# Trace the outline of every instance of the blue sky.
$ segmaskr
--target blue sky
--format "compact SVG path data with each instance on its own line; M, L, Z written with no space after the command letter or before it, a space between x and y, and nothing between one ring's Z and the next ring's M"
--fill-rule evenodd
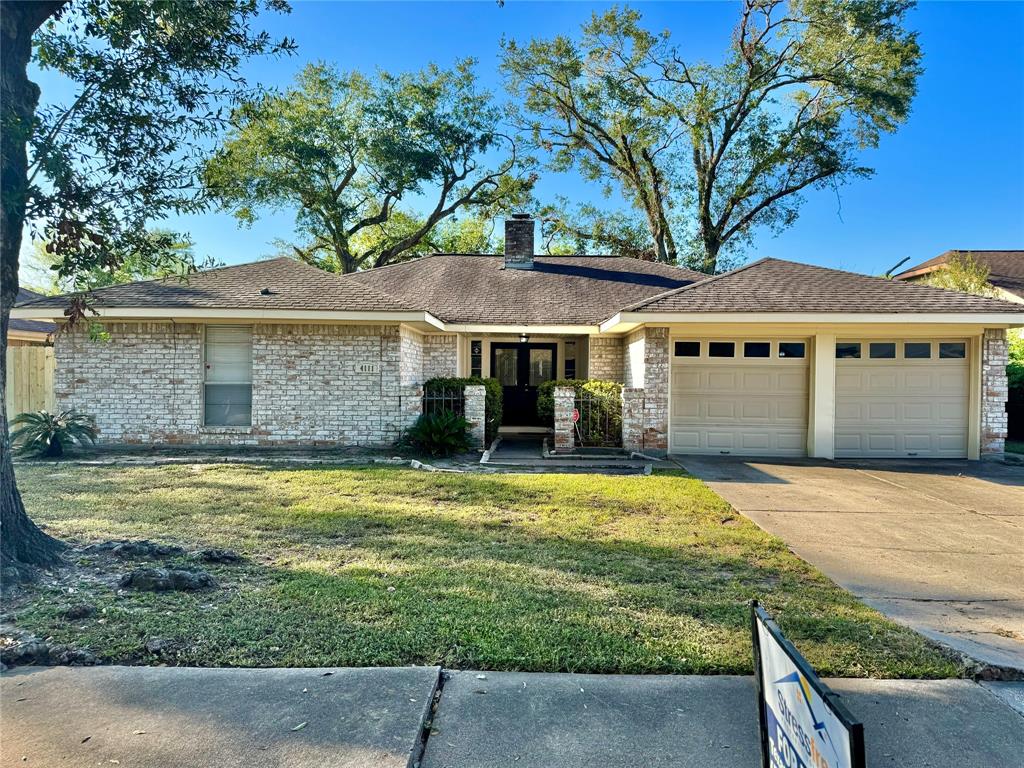
M877 274L906 256L922 261L949 248L1024 248L1024 34L1024 3L924 2L910 14L909 25L919 32L925 67L911 117L896 135L884 137L880 149L865 153L864 162L877 170L874 178L842 187L839 198L832 192L810 192L796 224L778 237L760 231L746 258L770 256ZM290 16L265 15L262 22L273 34L294 37L300 50L290 59L251 62L245 69L251 80L284 87L307 62L324 59L343 69L403 71L420 68L431 61L446 66L461 57L477 57L481 82L504 99L498 68L499 41L503 35L517 40L575 33L591 13L610 4L585 2L555 3L508 0L502 9L493 2L294 2ZM739 6L730 2L635 3L650 30L668 29L689 58L717 61L728 44ZM293 216L269 213L251 229L240 229L228 213L211 212L170 222L193 236L197 254L233 264L249 261L274 251L271 240L291 237ZM574 176L545 174L537 188L540 198L561 194L577 200L601 200L599 190ZM49 73L35 73L45 100L65 97L69 90Z

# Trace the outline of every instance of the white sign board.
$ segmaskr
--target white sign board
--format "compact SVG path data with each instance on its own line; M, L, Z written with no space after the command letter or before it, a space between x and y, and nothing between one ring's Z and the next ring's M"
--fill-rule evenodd
M753 614L759 695L760 699L762 752L765 768L864 768L863 729L852 717L835 694L824 685L792 644L783 637L777 626L763 610L755 606Z

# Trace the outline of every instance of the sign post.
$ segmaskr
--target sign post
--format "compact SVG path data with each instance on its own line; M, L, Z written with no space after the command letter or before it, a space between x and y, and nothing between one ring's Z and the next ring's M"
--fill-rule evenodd
M751 608L752 627L763 768L865 768L863 725L855 719L837 694L827 687L767 613L754 601Z

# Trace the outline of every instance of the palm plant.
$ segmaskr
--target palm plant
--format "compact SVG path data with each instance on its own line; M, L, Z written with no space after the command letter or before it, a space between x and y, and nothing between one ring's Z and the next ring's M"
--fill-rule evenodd
M11 442L18 446L18 451L44 457L58 457L63 455L65 448L75 445L95 444L98 434L93 417L73 409L54 414L44 410L19 414L11 422L11 426L15 428L11 435Z

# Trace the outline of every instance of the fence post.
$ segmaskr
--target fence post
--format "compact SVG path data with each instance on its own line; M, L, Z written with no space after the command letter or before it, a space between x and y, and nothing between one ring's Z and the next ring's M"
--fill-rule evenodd
M643 435L644 429L643 421L644 415L644 388L622 387L622 443L624 450L642 452L644 447Z
M571 387L555 387L553 392L554 408L554 447L556 451L571 451L574 447L574 423L572 418L575 405L575 389Z
M485 385L465 385L464 390L464 416L470 424L471 447L486 450L486 425L485 398L486 390Z

